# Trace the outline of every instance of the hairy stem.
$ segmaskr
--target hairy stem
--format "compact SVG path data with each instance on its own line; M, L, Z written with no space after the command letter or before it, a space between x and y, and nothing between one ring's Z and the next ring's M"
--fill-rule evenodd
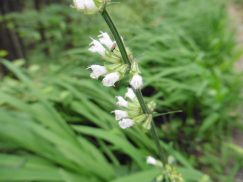
M125 64L127 64L130 66L131 66L131 62L128 57L124 44L115 25L114 24L105 8L102 13L101 13L106 22L110 29L115 39L122 56L122 58ZM152 119L151 132L152 136L154 140L158 150L160 159L162 162L166 162L164 157L162 148L160 144L159 139L154 121ZM136 90L134 90L144 114L152 114L148 108L144 101L143 96L140 89Z
M117 45L121 53L122 57L124 63L129 65L130 67L131 65L131 63L125 48L124 44L118 31L111 18L108 13L106 9L104 9L101 14L102 14L103 17L110 29L113 35L115 40L116 40Z

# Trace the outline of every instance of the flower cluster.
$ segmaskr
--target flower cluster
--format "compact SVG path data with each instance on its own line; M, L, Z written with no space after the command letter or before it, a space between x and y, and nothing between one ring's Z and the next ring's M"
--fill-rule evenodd
M126 94L125 93L125 98L121 96L117 96L117 100L116 105L120 107L122 109L113 111L116 120L119 121L119 126L123 129L129 128L135 124L139 124L145 128L145 129L149 130L151 127L152 118L152 114L145 114L144 114L140 105L133 90L130 88L128 88ZM153 112L155 106L154 102L150 102L148 105L149 109L150 109L151 113Z
M120 80L124 75L125 74L127 69L128 69L128 65L122 63L121 56L115 41L111 40L110 36L105 32L100 32L102 33L98 36L98 40L94 39L92 39L89 50L90 52L99 54L105 61L105 63L103 66L99 65L92 65L88 68L93 72L91 72L90 77L94 79L98 79L99 77L104 76L104 78L102 82L104 86L109 87L114 86L116 82Z
M87 14L93 14L98 12L103 9L109 0L73 0L73 6L74 8L83 12Z
M175 168L172 164L174 161L171 156L168 159L168 164L164 165L163 165L161 161L158 160L151 156L148 156L146 162L148 163L146 164L152 165L161 169L161 174L156 178L156 182L170 181L177 182L184 182L184 180L180 173L177 172Z
M107 87L115 86L115 83L122 79L129 69L128 65L123 63L121 54L118 48L117 47L116 42L111 39L107 32L100 32L102 33L98 36L98 40L94 39L92 39L89 50L90 52L99 54L105 61L105 63L103 66L99 65L92 65L88 68L92 71L90 75L90 77L94 79L98 79L99 77L104 76L104 78L102 81L103 85ZM141 89L143 86L143 80L141 76L139 74L139 70L136 62L134 60L130 69L129 74L132 75L130 82L130 85L135 89ZM131 51L130 53L128 49L127 50L129 53L129 57L132 57Z

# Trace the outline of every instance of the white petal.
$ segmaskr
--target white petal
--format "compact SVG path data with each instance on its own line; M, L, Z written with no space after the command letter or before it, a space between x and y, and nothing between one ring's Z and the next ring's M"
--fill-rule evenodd
M109 87L114 86L114 85L118 80L119 82L120 76L121 75L117 72L112 72L114 73L107 74L103 80L102 81L103 85L107 87Z
M90 75L91 78L96 79L97 79L101 76L106 74L107 72L106 68L104 66L96 65L92 65L88 68L92 70L92 73Z
M130 119L121 119L123 120L119 121L119 126L123 129L129 128L130 127L134 125L134 121Z
M132 79L131 78L130 85L135 89L141 89L143 86L143 80L141 76L137 74L135 74Z
M128 102L122 97L120 96L118 96L116 97L118 101L117 102L116 104L119 106L124 107L128 107Z
M88 10L97 10L97 8L93 0L83 0L85 3L85 8Z
M147 164L154 165L158 164L157 163L157 160L153 157L152 156L148 156L146 160Z
M100 42L94 39L92 39L92 41L90 45L89 51L91 52L100 54L101 56L105 56L106 50Z
M112 112L116 113L115 114L115 118L116 120L120 120L124 118L128 117L128 113L125 111L120 110L116 110Z
M134 100L136 96L134 92L131 88L128 88L126 94L125 93L125 98L128 98L133 101Z
M114 46L114 42L113 42L108 34L109 33L104 32L100 32L102 33L97 37L99 37L99 41L104 45L110 50L112 50L113 46Z
M73 0L74 7L78 9L83 10L85 9L85 1L81 0Z

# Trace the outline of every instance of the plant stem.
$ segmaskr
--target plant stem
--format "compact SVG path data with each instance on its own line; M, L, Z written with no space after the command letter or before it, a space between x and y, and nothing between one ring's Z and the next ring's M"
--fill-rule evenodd
M115 39L122 56L123 61L124 63L129 65L130 66L131 66L131 62L126 51L124 44L118 31L111 18L108 13L106 9L104 9L101 14L102 14L103 17L110 29L114 37L114 39Z
M151 127L151 132L153 139L155 142L157 149L159 153L160 160L164 163L166 162L166 160L164 156L162 148L160 144L159 139L158 133L157 133L155 124L153 119L152 118ZM145 115L146 114L152 114L145 103L142 95L141 90L137 90L133 89L136 95L142 109Z
M114 24L107 11L104 9L101 14L109 27L115 39L119 49L121 53L122 58L125 64L127 64L130 66L131 66L131 62L128 57L124 44L115 25ZM163 153L162 148L160 144L158 135L156 131L156 127L154 122L152 119L151 129L151 133L152 135L158 150L160 159L163 163L166 162ZM134 90L135 93L142 109L145 115L146 114L152 114L145 103L143 97L142 93L140 89L136 90Z

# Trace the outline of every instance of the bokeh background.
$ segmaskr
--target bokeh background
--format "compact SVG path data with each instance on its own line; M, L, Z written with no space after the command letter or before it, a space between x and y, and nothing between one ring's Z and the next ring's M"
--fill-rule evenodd
M20 181L115 182L149 182L158 174L157 170L147 165L145 159L147 155L157 156L156 148L150 135L135 127L124 131L120 129L110 111L114 109L115 95L124 94L126 82L122 82L118 87L111 89L103 87L100 81L91 80L87 68L90 64L102 61L99 57L88 52L90 37L96 37L100 31L110 31L100 15L86 16L70 7L72 0L0 0L0 55L1 61L0 72L1 76L0 87L0 181ZM242 80L243 62L242 58L243 26L243 0L145 0L135 1L129 0L115 1L108 10L128 46L139 63L145 80L144 97L156 102L158 112L163 113L179 110L183 112L156 117L155 120L163 148L167 155L175 158L178 169L184 177L186 182L243 182L243 176L243 127L241 118L243 109L242 100Z

